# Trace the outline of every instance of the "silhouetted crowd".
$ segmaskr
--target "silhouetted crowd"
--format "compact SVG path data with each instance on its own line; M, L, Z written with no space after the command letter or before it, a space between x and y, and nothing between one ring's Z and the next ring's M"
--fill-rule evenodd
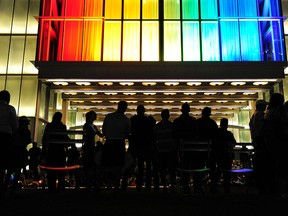
M128 105L126 101L120 101L115 112L107 114L103 122L102 131L93 123L97 118L96 112L90 111L86 113L86 120L83 126L83 145L77 148L68 135L66 125L62 123L62 112L55 112L51 121L46 125L42 141L42 150L38 147L36 142L33 142L33 147L27 152L27 145L32 142L30 132L28 128L29 120L24 116L17 118L15 109L9 104L10 96L8 91L0 91L0 138L1 142L0 161L0 187L2 195L12 183L12 188L16 188L21 172L25 173L27 164L33 173L33 177L36 181L44 177L39 173L39 164L43 166L41 172L46 172L47 185L50 192L64 191L68 181L73 182L73 186L77 189L83 187L87 190L99 193L104 188L112 189L114 193L125 192L129 185L135 185L138 192L162 191L172 193L179 192L179 187L183 193L190 194L193 188L193 193L199 194L204 193L204 186L208 186L210 193L218 193L220 184L226 194L230 192L232 173L226 171L231 170L234 157L233 148L237 143L232 132L228 130L228 119L224 118L220 119L220 127L211 117L211 107L203 108L201 117L197 119L190 114L190 107L188 103L181 104L181 114L171 122L169 109L161 110L161 120L157 123L153 116L146 115L144 105L138 105L136 114L129 118L125 115ZM254 170L255 184L260 193L278 195L283 198L287 198L288 161L286 155L288 151L288 113L287 102L284 106L284 98L282 94L275 93L271 95L269 103L262 100L256 100L256 109L251 118L249 124L255 154L247 159L252 161L251 166ZM183 172L179 173L177 169L181 162L181 156L179 150L181 140L209 140L211 144L211 152L207 161L203 152L191 153L185 160L191 169L209 168L209 172ZM9 176L14 175L14 180Z

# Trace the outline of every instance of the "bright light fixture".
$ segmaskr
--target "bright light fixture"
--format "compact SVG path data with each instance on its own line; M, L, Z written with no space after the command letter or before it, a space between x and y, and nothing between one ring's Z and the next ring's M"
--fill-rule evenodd
M143 92L144 95L148 95L153 96L151 95L156 95L156 93L154 92Z
M92 84L89 82L76 82L77 85L84 86L88 86Z
M157 101L151 101L153 100L149 101L143 101L146 103L155 103Z
M253 82L253 85L260 86L267 85L269 83L267 82Z
M205 92L204 95L216 95L218 93L214 92Z
M94 100L90 102L94 103L102 103L104 101Z
M97 92L84 92L85 95L97 95Z
M134 92L123 92L124 95L136 95L136 93Z
M230 95L235 95L237 93L233 92L223 92L223 95L229 96Z
M236 82L231 82L231 85L236 86L241 86L246 84L246 82L243 82L240 81Z
M64 92L64 94L69 95L77 95L77 93L75 92Z
M98 82L99 85L104 86L112 86L113 84L113 82Z
M178 94L175 92L164 92L163 94L169 96Z
M219 86L224 85L224 82L210 82L209 84L212 86Z
M154 82L142 82L142 85L147 86L154 86L158 83Z
M132 82L120 82L119 84L123 86L133 86L135 84Z
M179 82L165 82L164 84L167 86L175 86L179 85Z
M198 102L203 103L210 103L212 101L206 100L201 100Z
M163 101L163 103L174 103L174 101L170 100L167 100Z
M182 94L190 96L198 94L195 92L185 92Z
M60 81L58 82L53 82L54 85L63 86L67 86L68 84L68 82L66 82L62 81L64 82Z
M189 86L200 86L201 84L201 82L187 82L186 84Z
M115 92L106 92L103 94L108 95L117 95L119 93Z

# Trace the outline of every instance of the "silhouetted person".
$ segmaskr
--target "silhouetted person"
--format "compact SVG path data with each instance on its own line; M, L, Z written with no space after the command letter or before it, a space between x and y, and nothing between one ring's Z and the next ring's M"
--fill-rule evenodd
M28 156L27 145L31 143L32 142L31 137L31 133L29 129L30 120L25 116L21 116L18 120L19 124L19 126L15 134L15 168L14 170L15 174L13 182L13 188L16 189L18 188L18 181L20 180L21 172L22 174L23 172L24 176L26 175L26 167L28 164ZM25 177L24 178L25 181Z
M67 154L67 159L66 164L69 168L69 166L78 165L80 164L80 153L75 144L74 144L68 149ZM71 169L73 170L69 170L68 175L69 173L69 178L70 180L74 178L75 180L75 188L78 189L79 189L80 185L80 176L79 169Z
M128 139L131 130L131 126L129 118L125 114L128 105L126 101L120 101L117 107L117 111L107 114L103 122L103 128L102 126L103 134L106 139L106 141L103 147L101 166L102 166L104 174L106 181L110 181L114 188L114 192L119 192L120 181L122 173L122 169L125 163L125 139Z
M30 148L28 152L29 160L29 169L32 171L33 175L33 180L40 180L38 169L40 156L41 150L42 149L38 147L38 143L37 142L33 142L33 144L32 148Z
M136 178L136 189L140 192L142 188L144 181L144 170L145 172L145 190L149 192L151 188L152 174L152 162L154 154L153 143L152 144L153 136L153 125L155 124L154 120L149 117L145 114L145 107L142 105L137 105L137 114L130 118L131 122L131 135L129 141L129 143L134 150L137 162L137 166L138 168Z
M268 104L268 103L263 100L257 100L256 103L256 109L251 118L250 119L249 124L252 141L254 148L255 155L254 160L254 167L257 187L260 193L267 193L267 185L266 181L267 171L267 166L269 166L267 163L267 158L268 154L266 145L265 144L264 138L262 130L263 130L264 120L265 111Z
M197 120L192 116L190 116L190 107L188 103L184 103L183 105L182 103L181 110L182 114L173 121L173 135L178 146L179 146L180 141L181 139L194 140L198 140L199 138L199 130ZM202 163L201 161L199 165L199 158L197 154L192 154L191 156L189 153L189 157L185 155L185 160L184 162L185 166L189 167L190 168L197 168L202 167ZM197 193L201 193L202 191L202 174L198 173L200 174L197 174L193 175L193 184L194 192ZM183 188L185 194L189 194L190 192L189 179L190 181L190 174L186 173L183 173L181 177L182 178Z
M64 142L70 140L67 134L64 133L67 131L66 125L62 123L61 119L62 119L62 112L55 112L53 116L52 121L46 125L42 141L43 148L47 151L47 167L64 167L66 164L66 150L69 145ZM47 174L48 188L50 192L55 192L57 188L59 192L60 191L65 189L65 172L61 170L47 170ZM58 178L58 189L56 186L56 181Z
M168 109L163 109L161 112L161 121L157 123L154 127L154 138L156 150L158 165L158 170L160 174L161 183L163 186L165 192L168 185L167 184L167 173L170 180L170 192L174 192L176 184L176 170L178 159L177 146L174 140L173 133L173 123L169 120L170 114Z
M223 172L223 176L224 192L229 194L230 190L231 173L227 171L227 172L223 170L229 170L233 167L232 166L233 155L231 151L236 141L232 132L228 131L228 119L223 117L220 121L220 127L217 131L214 141L212 144L212 150L213 154L215 157L216 166L216 170L212 173L211 180L211 187L210 189L212 193L216 192L216 186Z
M270 166L266 168L268 172L267 177L269 181L269 193L277 193L277 195L287 198L288 165L287 158L288 147L287 143L288 137L288 114L287 110L283 104L284 102L284 96L279 93L275 93L271 95L270 99L264 118L263 135L268 149L269 155L266 159Z
M0 144L1 148L0 153L0 198L4 195L10 180L10 175L12 174L8 172L5 176L5 174L7 170L11 169L13 151L14 139L13 137L18 127L18 121L15 108L13 106L9 105L10 99L10 94L7 90L2 90L0 93Z
M98 172L97 174L97 168L95 160L96 149L96 145L95 136L98 135L99 137L103 137L103 135L94 123L94 122L97 118L97 115L95 111L90 111L86 113L85 118L86 116L86 121L84 125L83 124L84 138L84 144L82 148L82 163L85 176L86 187L95 191L95 192L99 191L100 187L100 177Z

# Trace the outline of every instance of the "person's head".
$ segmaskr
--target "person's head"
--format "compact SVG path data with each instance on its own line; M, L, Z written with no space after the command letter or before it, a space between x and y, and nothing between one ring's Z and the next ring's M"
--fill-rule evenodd
M189 114L190 110L190 105L188 103L184 103L183 105L182 103L181 110L182 114Z
M145 107L142 105L138 105L137 107L137 111L136 109L138 115L144 115L145 111Z
M55 112L52 119L52 122L61 122L62 117L62 113L60 112Z
M10 102L10 93L6 90L2 90L0 93L0 100L6 102L8 105Z
M121 113L125 113L126 110L128 106L128 103L125 101L121 101L118 103L117 110L117 111Z
M278 93L273 93L270 98L269 105L268 104L268 109L279 107L283 106L284 102L284 96L282 94Z
M161 118L164 120L168 120L170 116L170 113L168 109L163 109L161 112Z
M211 115L211 108L209 107L204 107L202 111L202 116L205 117L210 117Z
M86 122L93 123L93 121L94 121L97 119L97 115L95 111L90 111L85 114L86 120Z
M19 121L19 126L28 126L30 124L30 120L25 116L21 116L20 118L19 116L18 123Z
M268 104L266 101L260 99L256 101L256 110L261 110L265 111L266 108Z
M220 128L225 129L229 128L228 127L228 119L226 118L222 118L220 121Z

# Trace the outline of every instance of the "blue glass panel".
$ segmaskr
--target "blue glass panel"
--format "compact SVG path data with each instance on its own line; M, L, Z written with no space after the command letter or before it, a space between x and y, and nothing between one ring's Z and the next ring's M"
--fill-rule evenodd
M217 0L202 0L200 1L201 15L201 19L214 19L218 17L217 2Z
M281 16L280 4L279 0L270 0L269 3L270 1L271 12L271 16Z
M201 29L202 49L202 60L205 61L218 61L220 60L219 49L219 37L218 22L210 21L206 21L208 22L202 22L201 25Z
M183 60L186 61L200 61L200 45L199 26L199 22L183 22Z
M257 15L257 7L256 0L238 0L238 4L239 14L240 17L256 17Z
M219 0L219 7L220 17L238 17L238 13L237 2L239 0Z
M220 21L221 42L222 61L239 61L241 60L240 51L239 29L238 21L234 21L230 20L232 21Z
M260 41L259 32L258 23L255 19L255 21L250 21L242 20L244 21L240 21L239 26L240 24L240 33L241 49L242 61L260 61L261 59L260 50L260 46L259 39Z
M185 19L198 19L199 17L199 11L198 4L198 0L182 0L182 18Z

